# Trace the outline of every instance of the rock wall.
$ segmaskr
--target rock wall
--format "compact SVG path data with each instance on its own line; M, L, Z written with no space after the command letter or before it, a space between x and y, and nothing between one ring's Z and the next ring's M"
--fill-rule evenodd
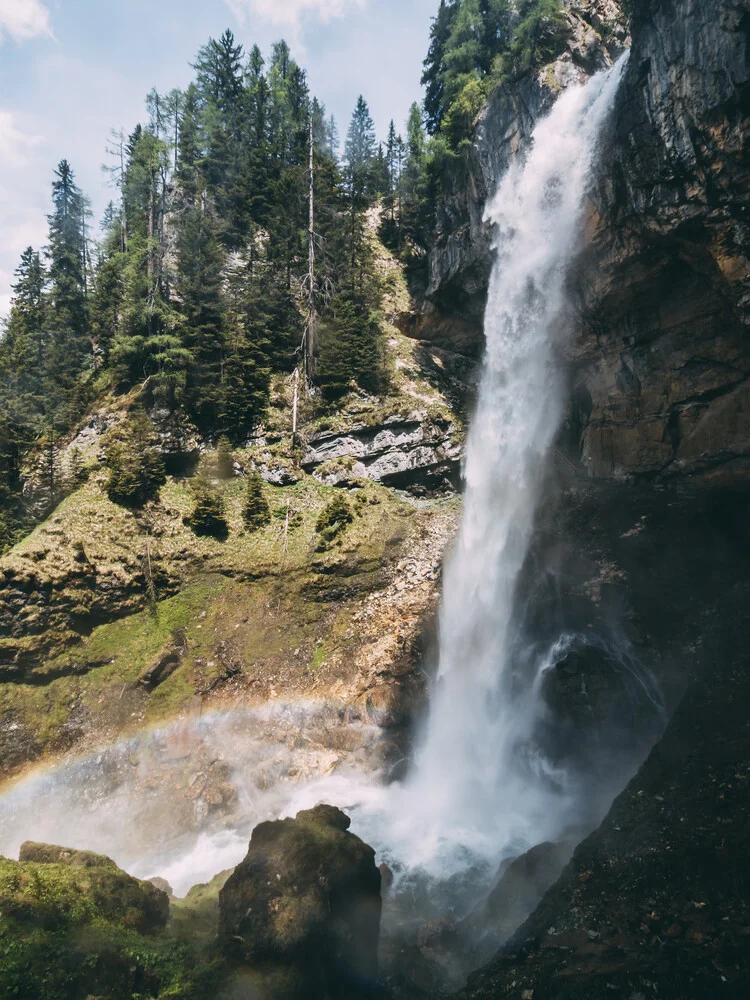
M570 405L561 447L569 459L596 479L695 474L734 480L747 478L750 443L747 324L750 281L748 254L750 208L746 152L750 87L749 0L722 0L710 6L698 0L651 0L635 6L630 59L587 209L582 255L571 279L572 304L564 360L569 369ZM559 87L606 64L625 40L615 4L605 12L597 3L571 15L579 23L562 58L539 74L493 94L479 122L475 142L463 166L452 169L439 213L437 238L431 259L421 336L472 354L482 349L481 322L491 259L489 230L483 220L483 203L510 160L522 148ZM605 26L582 49L578 35L596 22Z
M747 478L750 449L750 355L746 330L750 319L750 269L748 265L750 178L746 156L750 117L750 3L746 0L724 0L710 5L697 0L656 0L639 6L633 25L633 44L628 70L616 107L614 137L604 156L587 219L587 244L576 284L576 333L568 356L573 370L572 441L588 473L598 477L716 472Z

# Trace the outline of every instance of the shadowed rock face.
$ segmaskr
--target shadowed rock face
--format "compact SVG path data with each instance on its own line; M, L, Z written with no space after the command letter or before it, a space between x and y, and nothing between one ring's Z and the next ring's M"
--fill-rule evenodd
M747 652L742 640L748 627L746 591L740 591L728 609L734 622L719 650L713 649L713 670L690 691L674 716L665 735L631 783L614 804L603 825L578 848L562 876L510 944L488 967L472 977L462 997L481 1000L504 996L533 996L534 1000L598 1000L601 996L659 997L663 1000L714 1000L720 996L738 1000L750 994L748 847L750 840L746 800L750 768L750 726L746 709L750 683Z
M320 805L314 809L301 811L296 818L260 824L253 833L248 854L220 892L220 939L226 952L249 964L280 964L298 969L303 986L297 985L303 996L349 995L354 988L366 989L375 981L381 905L381 875L374 861L374 851L347 830L351 820L335 807Z
M696 0L653 0L636 6L630 64L614 114L614 134L604 156L587 221L587 246L577 280L575 328L568 359L573 368L572 446L590 474L597 477L693 473L721 469L725 478L747 478L750 449L750 351L746 329L750 321L750 175L746 152L750 117L749 0L721 0L710 5Z

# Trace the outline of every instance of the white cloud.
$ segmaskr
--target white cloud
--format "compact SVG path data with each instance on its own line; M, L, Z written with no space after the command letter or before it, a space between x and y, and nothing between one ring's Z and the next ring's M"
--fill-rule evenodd
M39 36L52 36L50 24L50 13L47 7L39 0L0 0L0 43L7 34L18 42Z
M314 18L326 23L345 16L353 10L363 8L368 0L226 0L227 4L241 23L245 22L249 16L254 15L268 23L297 31L303 19ZM0 0L1 5L8 0Z
M0 109L0 161L6 167L22 167L28 163L31 151L42 141L41 137L27 133L18 127L16 116L11 112Z

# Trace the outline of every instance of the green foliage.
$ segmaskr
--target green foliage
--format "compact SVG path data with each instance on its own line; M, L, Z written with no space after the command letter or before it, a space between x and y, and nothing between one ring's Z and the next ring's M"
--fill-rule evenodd
M143 412L136 414L121 428L117 439L108 446L106 453L106 463L109 473L106 489L109 498L114 502L126 507L139 507L156 497L166 478L163 460L155 446L153 428Z
M383 387L384 375L381 335L377 314L372 309L365 294L352 290L338 295L332 304L331 312L320 330L321 353L316 374L317 381L326 400L334 403L351 390L358 387L370 393L376 393Z
M89 212L87 200L75 183L74 173L67 160L62 160L56 170L52 188L53 211L49 216L48 276L48 307L46 311L45 388L46 406L56 424L62 427L68 426L81 412L80 376L90 349L87 291L88 268L87 217Z
M271 522L270 508L263 492L263 481L258 473L254 472L248 476L245 491L243 510L243 520L247 531L255 532Z
M12 861L0 858L0 984L3 996L37 1000L83 1000L91 996L105 996L113 1000L127 1000L146 995L157 998L178 997L188 1000L202 1000L209 997L224 969L212 955L199 960L192 948L169 939L162 933L134 928L129 918L128 901L121 895L131 896L137 884L106 859L90 855L90 866Z
M403 141L393 133L386 148L379 148L366 100L358 98L347 134L344 163L339 165L337 126L309 91L306 75L283 40L274 45L267 64L256 45L246 52L227 31L200 48L194 66L195 78L185 91L149 92L145 120L127 135L113 132L107 152L114 158L108 170L120 197L106 209L98 246L88 237L88 204L66 159L55 170L47 247L43 258L30 247L24 251L17 272L11 309L0 338L0 501L17 506L23 459L50 427L58 434L68 434L100 391L136 392L144 405L183 411L205 434L224 433L234 445L245 441L267 413L271 375L291 371L298 365L308 299L308 133L312 118L316 267L311 297L323 331L318 358L329 399L352 383L373 392L379 383L380 351L377 326L379 298L366 215L378 196L390 199L392 223L403 213L411 235L425 224L421 163L425 155L418 108L410 114L408 163ZM159 480L155 469L143 470L121 441L110 453L111 492L123 503L139 504L154 491L141 480Z
M89 472L85 465L84 458L80 448L74 446L70 451L68 457L68 466L66 472L66 484L71 490L76 488L87 480Z
M534 70L559 54L567 37L569 29L561 0L443 0L432 26L430 43L422 80L426 87L425 110L426 123L431 134L444 134L455 151L472 134L476 118L490 86Z
M206 479L200 476L191 484L194 496L194 507L186 522L196 535L213 537L219 539L225 539L228 535L228 525L226 519L226 505L223 495Z
M508 77L518 77L554 59L560 52L569 32L569 28L560 0L526 0L519 5L520 21L514 31L509 49L500 53L495 61L493 72L497 82L501 82Z
M316 523L316 531L321 537L319 548L339 537L354 520L354 514L351 507L343 493L337 493L321 512Z
M443 131L454 149L458 147L463 140L471 136L476 119L484 104L487 94L487 90L485 82L475 77L470 77L450 106L445 116L442 127Z

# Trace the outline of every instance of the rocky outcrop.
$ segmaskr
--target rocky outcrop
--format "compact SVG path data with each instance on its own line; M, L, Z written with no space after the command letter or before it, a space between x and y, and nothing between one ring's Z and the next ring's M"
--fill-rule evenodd
M422 484L458 483L463 440L462 435L453 423L443 419L429 420L426 414L416 413L407 418L393 416L386 419L382 425L353 427L343 432L320 432L308 437L302 461L302 467L326 485L348 485L359 479L370 479L390 486L407 487Z
M296 818L260 824L253 832L248 854L227 881L219 896L220 938L226 951L250 965L279 964L296 969L302 981L294 988L301 997L347 996L354 987L366 989L375 982L381 903L381 874L374 861L374 851L349 831L350 819L335 807L321 805L298 813Z

